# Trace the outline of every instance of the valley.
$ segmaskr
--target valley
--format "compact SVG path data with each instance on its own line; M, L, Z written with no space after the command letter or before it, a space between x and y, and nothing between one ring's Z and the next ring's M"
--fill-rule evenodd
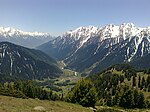
M79 80L82 78L81 74L76 72L69 69L65 69L65 64L61 61L57 63L59 64L59 66L63 72L63 74L60 74L62 75L58 77L53 79L36 80L33 81L35 81L35 85L38 85L43 87L47 90L54 90L52 91L59 95L62 95L62 93L65 97L66 95L71 89L72 88L73 88L78 81Z

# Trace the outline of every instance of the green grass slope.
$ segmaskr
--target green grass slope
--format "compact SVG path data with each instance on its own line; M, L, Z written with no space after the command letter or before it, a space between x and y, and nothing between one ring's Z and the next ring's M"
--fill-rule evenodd
M43 108L45 112L91 112L93 111L88 108L85 108L79 105L69 103L58 101L53 101L33 99L24 99L11 97L5 96L0 96L0 112L37 112L41 110L36 110L35 107L42 107L42 110Z

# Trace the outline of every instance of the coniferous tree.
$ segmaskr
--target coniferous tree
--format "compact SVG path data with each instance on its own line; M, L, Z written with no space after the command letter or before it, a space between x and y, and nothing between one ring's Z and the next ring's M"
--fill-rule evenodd
M139 89L141 89L145 88L146 82L144 77L143 76L141 84L141 88Z
M129 90L125 91L125 92L121 97L120 104L119 105L125 108L133 108L134 104L134 99L133 92L130 90Z
M138 108L139 98L139 94L137 89L134 89L133 93L134 95L134 108Z
M113 99L113 105L119 105L121 97L118 91L117 91L114 98Z
M147 69L146 73L149 74L150 74L150 68L148 69Z
M112 106L113 105L112 98L110 93L107 94L107 100L106 98L107 102L106 101L107 105L108 106Z
M150 91L150 83L147 87L148 91L149 93Z
M3 86L0 82L0 94L2 94L3 88Z
M74 88L73 91L70 92L67 97L67 101L73 102L74 103L78 103L83 106L89 107L90 106L94 107L94 106L96 102L96 90L91 81L82 79L82 80L79 81Z
M138 82L138 88L141 88L141 77L139 75Z
M150 76L148 75L146 82L146 88L150 83Z
M140 92L139 97L138 108L145 108L146 104L145 106L145 100L144 96L142 92Z
M133 76L133 79L132 82L133 80L132 85L134 88L136 85L136 78L137 77Z
M19 98L38 98L43 100L47 99L48 100L58 100L59 98L57 94L53 94L52 91L47 91L42 89L44 88L38 87L33 85L32 81L17 81L13 83L5 83L4 85L0 84L0 88L3 88L1 89L0 90L0 94L3 95L11 96Z

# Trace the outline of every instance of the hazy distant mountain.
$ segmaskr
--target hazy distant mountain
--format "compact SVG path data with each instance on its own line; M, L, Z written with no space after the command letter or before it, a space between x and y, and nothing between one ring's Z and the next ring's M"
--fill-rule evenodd
M61 70L58 68L57 63L56 61L44 53L38 50L30 49L13 44L6 42L0 42L0 77L1 81L3 81L11 79L37 79L50 78L58 76L60 73L61 75Z
M30 32L26 32L16 29L8 27L9 28L0 27L0 42L5 41L11 42L16 44L31 48L37 47L38 46L53 39L55 38L50 35L51 34L46 33Z
M86 27L80 27L75 30L71 31L69 31L53 40L38 47L38 48L46 53L55 57L59 60L63 60L66 63L67 67L74 69L80 72L84 71L89 73L90 72L94 73L102 69L114 64L126 62L131 62L150 53L150 27L145 28L141 28L137 27L132 23L125 23L118 26L110 24L106 26L100 28L92 26Z

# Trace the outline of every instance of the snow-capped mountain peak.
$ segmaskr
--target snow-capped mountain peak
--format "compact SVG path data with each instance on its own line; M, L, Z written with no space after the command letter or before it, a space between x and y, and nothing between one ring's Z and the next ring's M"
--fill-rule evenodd
M47 36L51 35L47 33L33 32L25 32L21 30L13 28L14 27L9 27L3 28L5 27L0 27L0 35L5 35L5 37L10 36L16 35L27 36Z
M69 34L69 36L74 38L76 40L80 40L78 39L85 37L83 38L88 38L89 36L93 36L98 32L98 28L94 26L82 27L84 26L80 27L74 30L71 30L69 31L64 34L63 33L63 37L68 36Z
M42 44L53 39L53 38L49 33L33 32L27 32L17 29L16 29L12 27L8 27L4 28L5 27L0 27L0 41L6 41L21 45L27 47L32 47L32 48Z
M143 30L143 28L139 28L137 27L132 23L124 23L122 24L117 26L117 25L110 24L105 26L100 29L102 30L99 30L100 39L103 40L110 38L117 38L115 39L119 38L117 39L122 38L124 40L130 37L134 36L139 33Z
M127 39L130 39L127 41L129 41L135 36L140 35L149 34L149 32L148 28L143 28L137 27L132 23L124 23L120 25L109 24L103 27L99 27L91 26L84 27L82 26L74 30L71 30L65 33L61 36L60 35L59 40L58 38L60 45L61 43L64 48L64 45L71 44L76 47L76 49L72 55L69 56L71 56L75 54L82 46L86 45L86 46L91 43L100 43L104 41L105 40L107 41L108 39L108 42L106 42L105 47L107 48L119 43ZM137 49L140 44L140 42L142 41L138 41L138 43L135 49ZM53 41L53 44L56 44L58 42L57 39ZM140 36L140 38L138 39L143 40L141 39L145 36ZM97 49L102 45L100 44ZM97 53L97 50L94 52ZM143 32L147 32L146 34ZM124 46L123 44L122 46Z
M100 39L101 41L109 38L122 38L124 40L128 38L136 35L141 32L144 28L137 27L132 23L124 23L120 25L117 25L109 24L103 27L98 27L92 26L84 27L82 26L74 30L72 30L68 31L61 36L62 38L64 37L68 37L72 38L76 40L80 40L78 39L84 40L86 39L87 40L92 37L96 36L100 36ZM81 39L82 38L83 38L85 39Z

